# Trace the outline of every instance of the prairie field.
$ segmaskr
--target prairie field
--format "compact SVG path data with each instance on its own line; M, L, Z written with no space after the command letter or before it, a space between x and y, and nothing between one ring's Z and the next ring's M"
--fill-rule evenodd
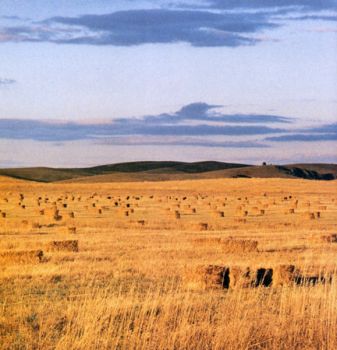
M291 179L221 179L125 183L37 183L1 177L0 185L0 349L175 349L337 349L337 181L315 181Z

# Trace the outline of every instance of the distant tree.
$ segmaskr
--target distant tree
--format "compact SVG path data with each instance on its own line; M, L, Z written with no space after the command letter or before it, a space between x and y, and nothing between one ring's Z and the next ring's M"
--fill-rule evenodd
M263 161L262 166L267 166L267 164L268 163L264 162Z

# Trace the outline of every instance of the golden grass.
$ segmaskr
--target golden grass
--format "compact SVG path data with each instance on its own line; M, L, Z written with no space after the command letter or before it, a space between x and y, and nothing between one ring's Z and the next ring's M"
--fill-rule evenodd
M0 211L7 214L0 217L0 349L261 349L337 349L337 300L336 257L337 211L336 182L321 182L298 180L259 179L207 180L146 183L80 184L38 184L1 178L0 183ZM260 286L256 281L258 272L271 270L273 274L269 287ZM223 277L228 267L231 271L229 288L223 288ZM33 252L44 252L40 259Z

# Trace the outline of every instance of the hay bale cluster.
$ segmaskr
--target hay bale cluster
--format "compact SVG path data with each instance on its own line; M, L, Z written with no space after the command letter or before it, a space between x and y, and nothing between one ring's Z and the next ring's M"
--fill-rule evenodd
M237 266L230 266L226 265L222 266L216 265L209 265L207 266L199 266L196 271L198 285L200 285L205 289L237 289L263 287L278 287L296 285L308 286L309 285L315 285L319 283L323 284L332 281L332 274L323 277L320 273L314 273L312 270L310 273L301 271L293 265L280 265L275 268L267 267L260 267L256 268Z
M328 235L324 235L321 237L322 241L329 243L337 243L337 233L333 233L335 234Z

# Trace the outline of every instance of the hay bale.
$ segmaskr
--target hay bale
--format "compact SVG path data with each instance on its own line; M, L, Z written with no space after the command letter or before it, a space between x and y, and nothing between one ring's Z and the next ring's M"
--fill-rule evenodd
M254 285L255 283L255 276L254 274L249 267L241 267L235 266L230 269L230 273L229 277L230 281L230 287L234 289L244 288L248 288Z
M57 213L58 214L54 214L53 218L55 221L59 221L62 220L62 216Z
M234 218L234 221L238 223L245 223L248 221L244 218Z
M198 244L206 245L211 244L217 244L221 243L221 238L219 237L200 237L193 239L193 243Z
M42 261L43 255L43 251L41 250L32 250L30 251L9 251L1 252L0 255L0 260L2 264L6 263L25 264L25 263L30 264L40 263Z
M68 228L68 233L72 234L76 234L77 230L75 226L71 226L69 227Z
M221 240L222 250L227 253L238 253L257 252L258 250L258 241L252 240L243 240L235 239L229 238L231 239L223 239Z
M299 270L293 265L281 265L274 269L274 273L273 284L275 286L280 286L289 285L293 284L300 274Z
M200 231L207 231L209 229L209 225L210 224L206 223L202 222L204 223L198 223L194 225L195 230Z
M255 275L255 280L253 286L254 287L269 287L272 285L273 281L273 270L274 269L261 267L257 269Z
M60 215L59 210L55 209L53 211L53 219L56 221L58 221L62 220L62 216Z
M54 241L50 242L47 246L47 250L50 251L61 251L78 252L79 250L78 244L78 240L64 240L62 241Z
M332 234L330 235L325 235L321 236L322 241L330 243L337 243L337 234Z
M311 212L307 212L305 213L304 214L305 218L309 219L310 220L314 220L315 218L315 214Z
M223 266L211 265L206 266L199 266L196 271L196 279L199 284L205 289L214 289L229 288L229 267Z
M329 273L322 274L319 270L319 272L312 271L312 268L310 272L310 270L303 273L303 272L298 274L294 279L295 284L301 286L314 286L318 284L332 283L333 274Z
M32 229L39 229L43 226L41 224L37 222L33 222L31 225Z

